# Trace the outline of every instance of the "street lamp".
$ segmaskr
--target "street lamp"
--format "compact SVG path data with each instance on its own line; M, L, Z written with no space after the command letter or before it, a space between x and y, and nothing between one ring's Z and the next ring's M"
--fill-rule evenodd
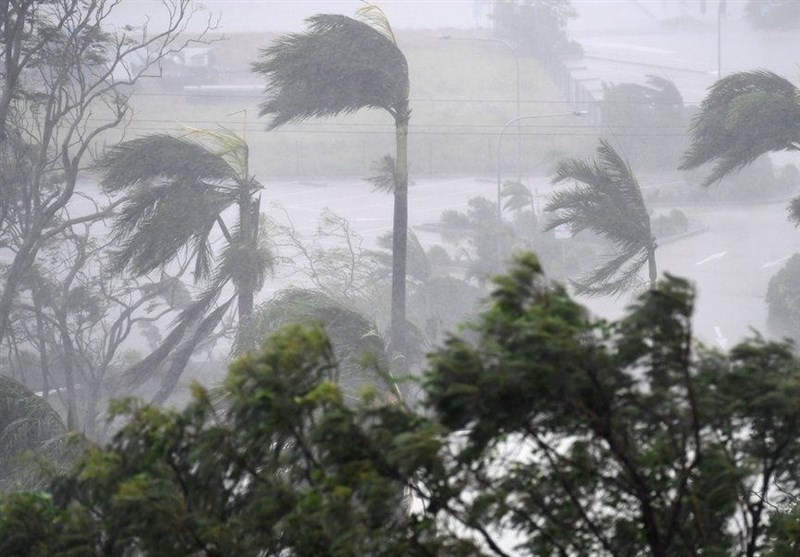
M457 40L468 41L491 42L498 43L504 46L511 54L515 63L515 79L516 105L515 118L520 118L521 105L520 96L520 59L517 50L508 42L502 39L485 37L456 37L449 35L443 35L438 38L444 40ZM518 124L517 131L517 167L518 179L521 180L522 164L521 128Z
M717 80L721 79L722 67L722 23L723 15L727 15L727 9L726 0L720 0L718 5L717 45Z
M505 133L508 127L516 123L518 127L523 120L527 120L565 116L574 116L579 117L587 114L587 111L576 110L567 112L546 114L518 116L508 121L502 128L498 136L497 143L497 196L496 203L497 219L498 227L502 219L501 189L502 191L502 141ZM497 236L496 248L497 266L499 271L500 264L501 242L499 233Z

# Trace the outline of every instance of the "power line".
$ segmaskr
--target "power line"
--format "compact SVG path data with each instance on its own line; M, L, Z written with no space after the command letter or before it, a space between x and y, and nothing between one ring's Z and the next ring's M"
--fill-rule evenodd
M554 128L593 129L600 130L615 129L685 130L687 126L676 126L620 125L585 124L574 125L570 124L521 124L521 128L544 129ZM394 124L388 123L318 122L300 122L287 125L288 129L295 128L384 128L388 130L394 130ZM136 118L133 125L142 123L149 124L169 124L177 126L189 124L197 124L238 127L242 122L238 120L152 119L144 119ZM496 130L502 127L502 124L464 124L442 123L418 123L409 125L410 129L423 128L487 128ZM115 121L109 118L89 117L88 121L100 124ZM248 126L247 131L254 131L261 128ZM306 133L315 133L313 130Z
M220 98L232 100L239 99L253 99L264 100L264 94L208 93L173 92L136 92L131 96L174 97L204 99ZM429 98L422 97L409 99L410 102L422 102L473 103L515 104L517 99L462 98ZM675 106L674 103L643 101L607 101L599 100L592 101L599 104L618 105L640 105L663 106ZM569 100L559 99L521 99L520 104L571 104ZM682 105L699 105L702 101L684 101Z
M259 128L248 128L247 133L294 134L339 135L376 135L395 136L395 131L349 130L294 130L283 128L275 130L270 130ZM497 132L472 131L414 131L415 136L481 136L497 138ZM552 132L522 133L521 137L596 137L597 134L588 129L586 133ZM615 137L686 137L686 133L615 133ZM183 131L182 127L178 125L171 127L145 127L132 125L126 128L126 131L147 132L161 132L170 130Z

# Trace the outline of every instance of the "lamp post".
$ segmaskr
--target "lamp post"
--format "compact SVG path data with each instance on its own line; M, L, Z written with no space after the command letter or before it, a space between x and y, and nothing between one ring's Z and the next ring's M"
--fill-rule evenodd
M720 0L718 5L717 32L717 80L721 79L722 67L722 23L723 15L727 15L727 9L726 0Z
M498 43L504 46L511 54L514 60L515 66L515 83L516 105L515 118L519 119L521 114L520 87L520 58L516 49L508 42L502 39L485 37L462 37L447 35L443 35L439 37L442 40L457 40L468 41L489 42ZM522 135L520 126L518 124L517 131L517 168L518 180L521 180L521 170L522 152L521 139Z
M497 142L497 196L496 200L497 222L499 227L502 217L501 191L502 189L502 141L505 133L508 127L516 123L519 130L520 122L527 120L565 116L574 116L579 117L587 114L587 111L575 111L536 115L528 115L516 117L506 122L498 135ZM500 240L500 236L498 233L497 237L496 248L497 268L499 271L500 265L500 255L501 251Z

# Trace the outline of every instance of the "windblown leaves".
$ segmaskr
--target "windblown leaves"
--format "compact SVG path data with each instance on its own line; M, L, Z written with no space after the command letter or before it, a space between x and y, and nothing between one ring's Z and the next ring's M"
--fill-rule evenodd
M309 29L306 33L285 35L262 52L260 61L254 64L254 71L267 79L266 93L269 99L261 105L260 114L274 116L268 128L273 129L287 123L314 117L324 117L355 112L363 108L375 108L388 111L396 120L407 118L409 85L407 62L403 54L392 40L369 24L342 15L318 15L308 19Z
M690 169L712 162L716 163L703 184L707 186L744 167L765 153L785 150L790 151L800 149L800 93L794 85L783 77L768 71L762 70L732 74L718 81L712 86L707 97L701 102L699 114L694 118L691 130L693 138L692 144L685 156L681 168Z
M566 181L575 181L575 186L554 193L544 210L554 214L546 229L567 225L573 233L590 230L609 240L618 251L609 261L574 283L578 292L590 295L619 294L638 283L640 270L648 261L655 249L655 241L652 235L649 216L643 200L639 184L630 167L605 140L601 140L595 160L566 159L558 165L553 183L557 184Z

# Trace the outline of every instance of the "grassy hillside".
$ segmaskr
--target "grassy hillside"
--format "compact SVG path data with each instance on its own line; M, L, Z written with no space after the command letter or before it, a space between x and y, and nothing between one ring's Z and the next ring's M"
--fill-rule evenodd
M398 31L398 41L408 59L411 77L412 114L410 140L411 175L446 174L494 174L497 163L496 142L501 126L515 115L514 62L507 50L497 43L438 39L441 33L429 31ZM241 133L245 130L251 146L253 170L261 179L296 177L367 176L374 160L394 151L393 121L386 113L367 111L341 118L309 121L266 132L267 121L257 116L261 96L257 89L242 95L188 95L178 86L172 86L163 79L153 78L142 82L133 96L134 118L126 133L126 139L150 132L179 132L186 126L213 128L224 126ZM523 124L524 170L528 173L542 171L542 162L551 151L575 150L569 127L580 124L574 117L546 117ZM215 43L217 64L223 68L218 83L264 85L248 70L261 48L267 46L276 36L256 34L237 34ZM521 64L522 115L562 113L570 109L541 68L531 58L523 58ZM515 129L508 131L503 143L504 167L513 173L516 159Z

